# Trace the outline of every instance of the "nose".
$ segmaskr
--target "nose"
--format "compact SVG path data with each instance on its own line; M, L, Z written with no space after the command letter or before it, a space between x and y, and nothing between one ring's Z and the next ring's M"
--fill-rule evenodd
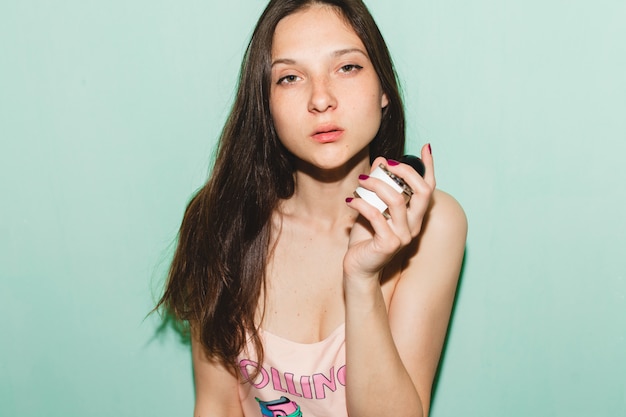
M336 107L337 103L330 80L326 77L321 77L319 78L311 78L310 87L311 89L308 107L309 112L324 112L331 108Z

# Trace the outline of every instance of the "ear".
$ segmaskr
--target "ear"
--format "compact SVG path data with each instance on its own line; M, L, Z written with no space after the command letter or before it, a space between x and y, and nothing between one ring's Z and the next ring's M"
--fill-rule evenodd
M387 107L389 103L389 101L386 94L384 92L381 97L381 109L383 109Z

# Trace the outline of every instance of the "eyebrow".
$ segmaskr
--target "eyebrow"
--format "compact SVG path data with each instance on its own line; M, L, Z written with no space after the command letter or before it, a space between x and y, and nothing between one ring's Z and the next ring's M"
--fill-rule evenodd
M359 53L369 59L369 57L366 52L359 48L345 48L347 49L342 49L334 51L331 55L333 58L337 58L347 54L354 53ZM273 67L278 64L283 64L292 65L297 63L294 59L286 58L281 58L272 62L271 66Z

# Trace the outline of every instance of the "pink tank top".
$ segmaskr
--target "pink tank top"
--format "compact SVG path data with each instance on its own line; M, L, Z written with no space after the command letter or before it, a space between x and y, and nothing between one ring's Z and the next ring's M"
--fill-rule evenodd
M254 381L240 384L239 394L245 417L273 417L278 416L299 417L347 417L345 393L346 374L345 369L345 325L341 325L325 339L319 342L310 344L297 343L277 336L265 331L260 332L264 348L264 363L260 366L255 360L242 353L239 358L239 366L244 382L257 368L260 372Z

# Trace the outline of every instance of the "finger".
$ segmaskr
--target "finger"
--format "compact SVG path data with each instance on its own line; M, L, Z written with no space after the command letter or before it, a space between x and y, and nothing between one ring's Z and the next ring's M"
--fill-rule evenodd
M374 176L363 176L359 177L359 183L361 187L376 194L376 195L387 207L394 206L403 207L406 203L406 198L402 191L401 187L392 181L384 176L387 175L379 171L379 174L385 179L378 178ZM365 198L366 202L369 199Z
M387 161L384 157L380 156L379 156L375 158L371 165L371 169L370 172L374 171L381 163L386 166L387 165Z
M421 157L426 169L424 177L424 180L434 189L436 185L433 156L432 155L432 148L430 143L423 145L421 152Z
M416 194L424 194L428 196L436 186L436 182L434 172L434 165L432 155L430 151L430 144L425 144L421 150L421 156L425 169L425 173L423 178L411 167L409 165L400 163L396 161L392 160L387 161L387 169L395 175L403 179Z
M390 211L394 219L400 219L406 216L406 222L410 231L410 235L414 237L418 235L422 228L423 218L430 203L431 196L435 186L433 158L431 154L429 145L425 145L422 149L421 155L425 168L425 174L423 179L413 168L405 164L400 164L392 160L388 160L388 169L395 175L400 177L410 186L414 193L408 203L408 207L405 212L399 209L394 210L394 207L390 207Z
M369 222L374 234L374 243L378 251L385 253L395 253L400 244L398 237L391 228L389 223L379 210L361 198L349 198L345 200L349 207L354 209L364 218Z
M386 210L390 218L388 224L403 244L408 244L412 238L412 235L407 214L407 195L394 188L384 181L375 177L363 176L359 178L360 185L367 190L375 193L375 196L368 196L365 201L375 205L378 203L371 201L371 198L383 203L382 206L376 206L378 213Z
M400 178L414 191L424 187L424 185L427 185L422 177L418 173L418 172L409 165L408 165L391 159L387 161L387 169L396 176Z

